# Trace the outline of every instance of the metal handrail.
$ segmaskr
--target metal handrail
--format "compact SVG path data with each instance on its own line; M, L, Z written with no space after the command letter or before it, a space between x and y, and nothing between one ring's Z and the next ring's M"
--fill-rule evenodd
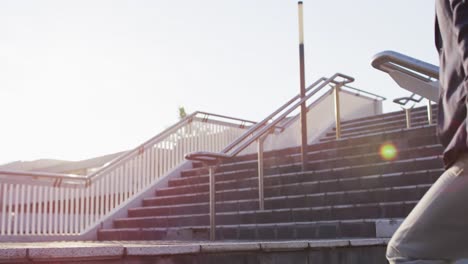
M162 132L131 150L126 152L109 162L103 167L96 171L88 175L84 176L72 174L53 173L45 172L10 170L0 170L0 176L25 177L31 177L35 179L39 179L41 178L54 180L54 187L57 182L61 182L65 180L81 182L82 187L88 186L94 180L98 179L100 175L102 175L116 167L120 166L123 162L127 161L145 150L148 146L152 146L186 124L198 118L197 115L202 115L222 118L249 124L250 126L257 123L253 121L205 112L199 111L195 111L195 112L185 117L175 124L166 129ZM233 125L226 122L222 124ZM206 121L209 119L200 119ZM218 120L215 122L223 122Z
M375 94L349 86L350 85L345 85L341 87L341 91L346 92L359 96L364 96L370 99L371 99L379 101L384 101L388 99L384 97L376 94ZM316 99L313 103L309 104L308 109L313 108L314 104L318 103L324 98L329 95L333 93L333 89L328 92L323 94L320 98ZM292 117L282 124L283 125L281 126L285 128L289 126L299 118L299 115L295 115L297 116ZM326 77L321 79L326 80ZM373 98L369 97L371 96L375 98Z
M371 65L375 68L388 73L392 70L396 70L404 72L412 76L422 80L427 80L415 73L423 74L431 78L438 79L439 77L439 67L429 63L419 60L397 52L393 51L384 51L375 55L372 60ZM411 71L403 69L403 67L410 69Z
M281 112L287 107L295 101L300 98L300 95L296 95L296 96L292 98L268 116L263 120L252 127L241 136L234 141L223 149L220 153L226 153L228 152L238 145L244 140L250 136L250 135L261 127L265 126L271 119ZM306 92L308 92L321 82L327 80L326 78L322 77L315 82L306 89Z
M279 122L283 121L286 117L329 84L335 84L334 88L335 110L335 118L337 121L337 137L339 137L339 107L335 107L339 102L339 89L346 84L354 81L354 78L340 73L336 73L330 78L321 78L306 89L306 94L303 98L299 95L294 97L263 120L252 127L246 132L220 152L210 152L206 151L189 153L185 155L185 159L201 161L208 166L209 172L209 205L210 239L215 241L216 235L216 225L215 221L216 211L216 202L215 195L216 191L215 178L215 170L221 160L231 158L240 153L254 142L257 141L258 145L258 181L259 203L259 209L264 211L264 172L263 163L264 141L270 132ZM345 79L340 82L336 81L336 78ZM303 159L301 163L305 164L307 160ZM275 116L282 113L279 117Z
M211 152L198 152L190 153L185 156L187 160L195 160L210 163L216 162L220 159L232 158L241 152L251 144L267 133L280 122L298 107L318 92L328 84L333 83L342 85L353 82L354 78L340 73L336 73L332 77L328 78L322 77L310 86L308 87L307 92L315 88L312 92L298 102L291 106L300 96L298 95L294 97L271 114L263 120L252 127L241 136L229 145L219 153ZM272 122L268 121L290 106L290 108ZM335 78L342 78L346 81L336 83ZM238 147L229 154L227 153L236 147ZM250 138L242 144L241 144L246 138ZM317 87L316 87L320 82L324 82ZM257 132L255 136L250 136L256 132Z
M373 67L381 71L388 73L393 80L401 87L413 93L415 93L432 101L437 101L439 96L439 89L437 80L439 77L439 68L436 66L393 51L385 51L375 55L371 63Z
M427 98L427 107L428 123L432 124L433 122L431 101L437 101L438 97L438 91L439 67L434 65L408 56L394 51L386 51L376 54L373 58L371 64L374 68L387 73L397 82L399 86L413 93L410 97L397 98L393 101L401 105L405 105L410 101L417 103L423 98ZM407 127L411 127L411 116L410 114L411 108L405 108L406 115ZM418 101L413 98L415 94L419 95L421 97Z
M55 179L64 177L75 180L86 180L87 178L88 177L84 176L73 174L49 173L45 172L25 171L9 170L8 170L0 170L0 176L11 176L20 177L24 176L36 178L51 178Z

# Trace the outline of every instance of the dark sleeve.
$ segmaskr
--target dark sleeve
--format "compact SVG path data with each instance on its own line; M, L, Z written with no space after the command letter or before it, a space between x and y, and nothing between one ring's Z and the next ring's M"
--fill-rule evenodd
M465 73L468 75L468 0L450 0L450 4L453 14L453 32L456 36L460 54L463 59L463 65Z

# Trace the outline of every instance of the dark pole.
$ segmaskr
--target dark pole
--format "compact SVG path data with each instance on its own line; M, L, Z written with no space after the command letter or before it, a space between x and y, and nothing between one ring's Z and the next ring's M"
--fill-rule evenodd
M300 95L301 99L305 97L306 90L305 87L305 78L304 45L303 18L303 5L302 1L298 1L299 25L299 46L300 68ZM300 115L301 123L301 152L302 166L302 170L305 171L307 167L307 115L306 102L301 104L301 111Z

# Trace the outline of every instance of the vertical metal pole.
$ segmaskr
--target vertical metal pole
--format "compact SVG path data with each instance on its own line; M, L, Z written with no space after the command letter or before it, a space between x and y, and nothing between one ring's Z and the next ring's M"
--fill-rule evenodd
M259 209L263 211L264 209L264 155L263 157L264 151L264 141L265 137L261 137L257 140L258 148L258 178L259 204Z
M427 111L428 123L430 126L433 122L432 109L432 105L430 100L428 100L427 105Z
M216 235L216 228L215 217L216 213L215 210L215 206L216 202L215 197L216 190L215 189L215 179L214 175L215 171L215 166L209 166L209 189L210 209L210 240L214 242Z
M304 49L303 14L303 5L302 1L299 1L298 4L299 31L299 46L300 68L300 96L302 100L305 96L306 92L305 85L305 70ZM301 104L301 111L300 115L301 123L301 152L302 166L302 170L305 171L307 166L307 115L306 102Z
M406 110L405 108L406 120L407 128L411 128L411 108L407 108Z
M334 102L335 116L336 134L336 139L340 139L341 137L341 125L340 121L341 117L340 112L340 105L339 94L341 86L341 83L340 85L336 85L334 89Z

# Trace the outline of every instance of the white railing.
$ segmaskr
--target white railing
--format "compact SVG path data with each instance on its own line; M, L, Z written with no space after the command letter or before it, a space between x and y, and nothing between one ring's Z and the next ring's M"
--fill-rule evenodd
M59 174L30 172L0 171L0 234L2 238L13 236L79 235L96 224L113 210L143 189L156 181L182 162L186 153L203 150L216 152L221 150L245 132L255 122L201 112L196 112L134 149L117 158L98 171L88 176L67 175Z

